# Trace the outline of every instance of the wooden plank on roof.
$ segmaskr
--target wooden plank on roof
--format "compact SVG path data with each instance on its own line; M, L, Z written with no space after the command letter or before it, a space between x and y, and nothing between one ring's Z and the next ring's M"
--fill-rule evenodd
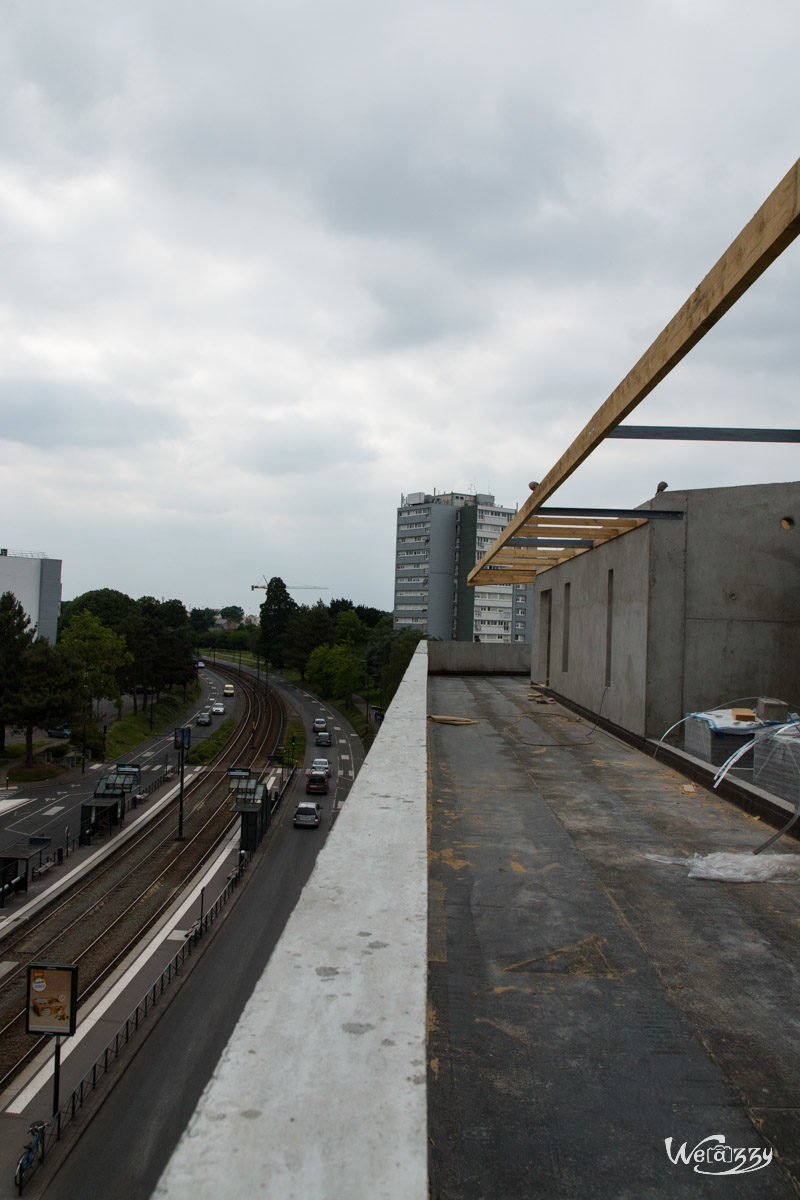
M539 525L547 525L567 531L575 527L612 528L632 528L648 519L650 514L648 510L642 510L640 515L628 518L618 517L573 516L569 517L552 516L541 510L537 510L528 517L524 523L526 527L533 527Z
M533 568L524 571L517 568L498 570L486 570L476 582L482 586L489 584L532 584L537 571Z
M524 532L523 536L546 536L551 538L560 535L566 542L571 536L577 539L608 540L646 523L646 519L641 521L600 526L584 525L568 527L551 525L541 525L530 522L521 527L520 533Z
M799 158L687 300L624 379L612 392L543 480L538 484L502 533L470 573L468 582L473 583L507 539L520 529L530 515L560 486L603 440L657 385L717 322L768 267L800 233L800 162Z

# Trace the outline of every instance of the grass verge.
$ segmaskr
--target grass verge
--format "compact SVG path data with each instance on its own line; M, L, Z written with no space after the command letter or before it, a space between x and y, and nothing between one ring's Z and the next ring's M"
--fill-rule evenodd
M105 747L105 759L117 761L131 750L157 733L162 732L180 723L181 718L195 702L200 692L199 686L187 688L187 699L183 699L182 689L179 695L168 694L161 697L158 702L152 706L152 724L150 705L137 714L127 714L113 724L107 733Z
M31 767L26 767L24 764L10 768L7 776L10 783L20 784L40 782L56 778L64 774L70 769L55 763L47 764L37 763Z
M203 765L209 762L222 748L229 739L235 729L236 724L233 718L228 718L214 732L202 741L191 747L185 761L191 765Z

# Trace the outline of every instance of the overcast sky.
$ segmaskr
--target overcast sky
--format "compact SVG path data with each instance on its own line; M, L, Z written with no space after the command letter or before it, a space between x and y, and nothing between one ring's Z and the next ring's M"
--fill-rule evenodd
M0 545L61 558L64 599L99 586L184 600L188 607L237 604L256 612L262 576L330 590L294 592L298 602L340 596L391 609L396 508L409 490L489 490L504 506L520 504L716 261L798 157L798 0L594 0L224 0L1 0L0 271ZM798 426L800 245L795 242L631 418L634 422ZM796 447L665 444L609 441L557 492L557 503L632 506L651 496L659 479L679 488L797 479Z

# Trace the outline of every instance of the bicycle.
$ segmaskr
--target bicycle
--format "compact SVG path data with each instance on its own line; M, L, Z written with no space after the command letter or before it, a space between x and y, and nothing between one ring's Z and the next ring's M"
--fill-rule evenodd
M15 1182L20 1196L22 1193L26 1175L32 1168L38 1152L38 1162L44 1161L45 1149L45 1132L50 1123L42 1121L35 1121L30 1124L28 1131L34 1139L25 1146L23 1152L18 1161L15 1174Z

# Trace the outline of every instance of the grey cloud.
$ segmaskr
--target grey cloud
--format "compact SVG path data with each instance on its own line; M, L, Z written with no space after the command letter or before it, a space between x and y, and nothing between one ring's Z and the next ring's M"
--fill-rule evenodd
M120 396L102 396L74 385L52 383L44 381L5 381L0 382L0 435L4 440L39 447L103 447L124 453L154 440L177 435L180 423L165 409L152 408L134 403Z
M365 432L341 415L339 405L330 415L313 417L291 413L259 422L248 432L246 446L229 445L227 451L230 461L241 467L269 476L298 475L314 475L320 489L324 489L326 479L343 469L364 467L376 458L368 444Z

